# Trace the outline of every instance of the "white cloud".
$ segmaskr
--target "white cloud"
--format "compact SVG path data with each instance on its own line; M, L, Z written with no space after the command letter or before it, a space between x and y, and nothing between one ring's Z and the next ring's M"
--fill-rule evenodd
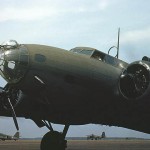
M104 0L100 1L99 5L98 5L100 9L101 10L105 10L109 5L112 1L108 0Z
M139 30L135 30L126 32L125 34L121 35L121 43L123 44L130 43L134 43L132 44L137 43L144 41L150 41L150 27L147 28Z
M30 20L36 20L43 19L46 17L57 17L57 15L60 15L68 13L75 13L90 12L101 11L105 9L109 6L110 0L97 0L96 2L83 0L76 0L71 1L65 0L54 0L56 1L49 0L41 1L43 0L38 0L36 1L32 0L30 1L28 0L24 2L20 3L8 3L9 0L7 1L7 5L5 2L4 5L0 10L0 22L4 21L13 20L25 21Z
M27 20L35 20L47 17L50 17L57 14L58 12L53 9L54 8L49 9L45 7L45 8L36 7L32 8L27 8L29 9L23 8L25 9L21 8L17 8L9 7L11 8L7 8L3 10L0 14L0 21L16 20L26 21Z

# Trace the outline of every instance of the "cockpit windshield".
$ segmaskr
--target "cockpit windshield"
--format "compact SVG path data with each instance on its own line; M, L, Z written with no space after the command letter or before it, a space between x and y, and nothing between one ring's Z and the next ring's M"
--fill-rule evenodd
M27 69L29 62L29 56L28 51L26 47L22 45L19 45L15 40L12 40L5 42L0 45L0 73L4 78L5 79L10 83L15 83L19 81L24 75Z
M91 56L95 49L87 47L76 47L72 49L69 51L76 53L87 55Z

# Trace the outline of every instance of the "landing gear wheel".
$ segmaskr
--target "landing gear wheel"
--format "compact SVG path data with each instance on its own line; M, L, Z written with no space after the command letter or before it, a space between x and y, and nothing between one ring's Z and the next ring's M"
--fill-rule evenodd
M41 150L65 150L65 149L67 146L67 141L65 140L64 139L61 133L60 133L56 131L51 131L47 133L46 133L42 139L41 144Z

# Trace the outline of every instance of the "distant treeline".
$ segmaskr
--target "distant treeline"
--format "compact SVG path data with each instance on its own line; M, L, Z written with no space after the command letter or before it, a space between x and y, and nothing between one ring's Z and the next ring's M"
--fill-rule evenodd
M100 139L101 140L150 140L150 139L139 138L129 137L124 138L120 137L106 137L108 138ZM87 140L87 137L66 137L66 140ZM19 140L41 140L42 138L43 137L40 137L36 138L22 138Z

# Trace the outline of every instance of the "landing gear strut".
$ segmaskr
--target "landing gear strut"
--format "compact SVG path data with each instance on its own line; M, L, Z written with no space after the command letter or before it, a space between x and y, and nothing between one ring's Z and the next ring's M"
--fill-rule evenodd
M58 132L53 130L53 129L50 123L48 124L47 125L46 121L42 121L44 122L46 127L51 130L49 131L51 132L46 133L42 139L41 144L41 150L65 150L66 147L67 149L67 141L65 139L67 132L69 128L69 125L65 125L63 132L63 133Z

